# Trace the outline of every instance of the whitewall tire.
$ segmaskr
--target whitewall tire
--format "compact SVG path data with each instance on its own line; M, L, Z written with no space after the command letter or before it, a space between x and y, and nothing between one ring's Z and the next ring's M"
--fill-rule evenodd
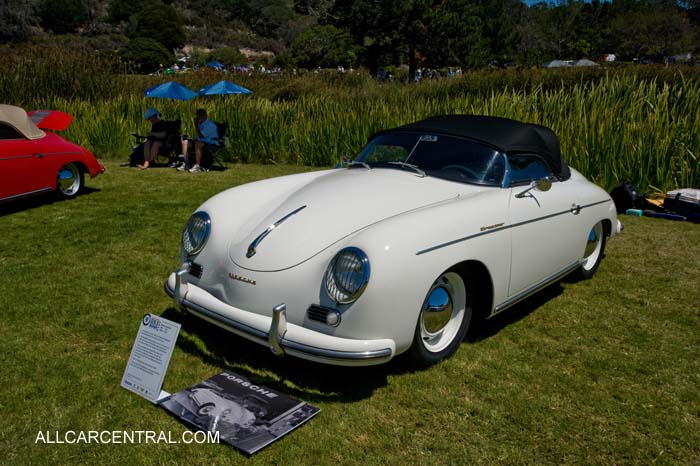
M465 336L472 318L473 310L473 301L468 285L461 274L456 269L450 269L439 276L431 286L421 308L414 334L414 340L409 352L414 362L420 365L430 365L449 357L456 352Z

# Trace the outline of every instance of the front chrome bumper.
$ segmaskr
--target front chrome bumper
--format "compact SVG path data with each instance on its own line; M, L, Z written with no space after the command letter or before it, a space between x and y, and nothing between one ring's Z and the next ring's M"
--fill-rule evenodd
M318 362L342 365L371 365L383 363L391 359L395 353L395 342L390 339L362 340L343 338L328 335L297 325L287 322L285 305L281 304L275 307L270 317L236 308L221 301L203 289L183 280L187 272L187 263L173 273L165 284L165 290L173 299L176 306L229 331L262 345L269 347L274 354L281 356L285 354Z

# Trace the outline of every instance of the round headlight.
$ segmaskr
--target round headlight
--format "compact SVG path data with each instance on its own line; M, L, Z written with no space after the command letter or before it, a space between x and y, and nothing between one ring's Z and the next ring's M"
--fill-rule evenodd
M362 250L354 247L349 247L341 250L331 261L326 271L324 280L327 293L331 299L340 304L347 304L353 302L359 298L368 284L370 273L370 266L368 258Z
M210 217L204 212L197 212L192 215L186 224L182 236L182 246L188 257L198 253L202 249L206 242L210 233L211 223Z

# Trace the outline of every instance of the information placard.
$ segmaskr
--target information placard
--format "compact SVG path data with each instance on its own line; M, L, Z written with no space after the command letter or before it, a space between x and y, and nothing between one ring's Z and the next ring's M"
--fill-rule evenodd
M130 357L121 382L121 386L145 398L154 403L158 401L163 381L181 325L179 324L151 314L146 314L143 318L133 346Z

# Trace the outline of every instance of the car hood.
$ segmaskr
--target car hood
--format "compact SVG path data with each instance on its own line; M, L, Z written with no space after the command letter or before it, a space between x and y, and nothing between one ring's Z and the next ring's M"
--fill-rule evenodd
M291 268L307 260L342 239L382 220L455 198L470 187L428 177L420 177L408 171L392 169L368 169L359 168L336 170L317 178L292 193L258 222L252 222L235 233L229 247L230 258L241 268L256 271L275 271ZM253 254L249 252L252 243L274 224L278 224L259 240Z

